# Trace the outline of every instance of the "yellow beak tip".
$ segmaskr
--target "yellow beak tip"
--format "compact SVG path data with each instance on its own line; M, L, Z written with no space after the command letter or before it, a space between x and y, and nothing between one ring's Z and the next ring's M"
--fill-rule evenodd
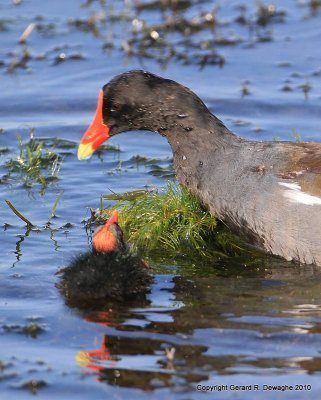
M89 143L87 144L81 144L79 145L77 154L78 160L82 160L90 158L94 152L94 151L91 144Z

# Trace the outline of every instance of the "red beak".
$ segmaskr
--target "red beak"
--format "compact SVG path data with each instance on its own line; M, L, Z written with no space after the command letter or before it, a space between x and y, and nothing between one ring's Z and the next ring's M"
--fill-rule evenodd
M93 247L96 252L102 252L106 253L114 251L117 249L118 243L117 237L114 232L110 228L112 224L118 224L118 212L115 210L105 224L101 226L95 231L93 236L92 243Z
M118 224L118 211L116 210L114 210L111 215L111 216L107 221L105 224L111 225L114 224Z
M89 127L83 136L79 145L78 152L78 159L80 160L88 158L94 153L103 142L109 138L109 128L103 122L103 90L100 90L99 94L97 107L95 115Z

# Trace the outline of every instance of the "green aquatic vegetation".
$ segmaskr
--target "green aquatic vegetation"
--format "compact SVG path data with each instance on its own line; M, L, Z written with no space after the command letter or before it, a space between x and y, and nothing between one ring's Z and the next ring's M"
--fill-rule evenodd
M35 338L40 334L44 332L45 332L45 328L41 325L38 324L34 322L32 322L25 325L17 325L13 324L11 325L7 324L2 326L3 330L7 332L12 332L16 333L21 334Z
M134 248L153 259L166 257L166 263L170 260L204 260L211 263L231 256L235 257L252 256L254 252L220 223L205 209L201 205L197 197L192 194L185 188L171 181L164 190L140 190L132 192L126 192L123 197L114 193L110 195L102 196L102 200L119 201L106 209L101 206L102 211L101 216L106 219L114 208L120 211L119 217L121 226L128 241Z
M309 0L308 5L310 9L311 15L313 15L313 16L317 14L318 10L319 9L321 5L321 1L319 0Z
M1 18L0 21L0 32L3 32L8 30L9 29L8 26L12 21L9 21L11 20Z
M278 22L280 23L284 22L286 16L286 12L282 10L277 10L276 6L274 4L270 3L266 4L259 2L258 2L256 7L256 24L264 27L274 22Z
M103 159L103 156L105 152L109 152L107 153L113 152L115 157L119 158L119 154L121 153L121 149L120 149L119 145L114 146L109 144L102 144L95 153L99 157L97 158Z
M151 164L155 164L161 162L161 159L153 158L149 158L145 156L138 155L134 155L136 156L131 157L131 161L132 161L138 164L136 165L144 164L142 165Z
M173 164L170 164L167 166L162 167L156 164L152 164L154 165L151 165L151 170L147 172L150 176L151 175L163 178L168 179L174 178L175 174L173 166Z
M22 256L21 244L33 233L39 234L39 232L50 231L50 238L54 245L56 251L59 247L59 244L55 237L56 232L63 230L66 233L74 226L70 223L66 223L59 227L52 227L51 220L56 217L56 211L60 200L62 195L62 192L58 194L54 203L47 221L41 225L35 225L19 211L17 209L9 200L5 200L7 204L14 214L23 221L26 225L25 232L19 235L19 239L16 243L16 252L15 250L16 257L16 261L12 264L13 268L16 264L16 263L20 261ZM5 230L10 229L11 225L7 223L3 223L3 229Z
M56 137L52 138L37 138L37 141L43 145L43 147L53 149L59 149L59 154L61 150L67 150L74 149L77 147L77 143L76 143L72 141Z
M180 186L172 184L168 184L167 190L163 193L151 192L146 192L140 196L128 202L120 201L114 208L121 209L120 217L121 225L129 241L139 248L143 248L148 247L149 250L154 249L161 245L164 248L176 250L192 246L202 252L204 247L204 237L214 231L216 224L215 219L211 217L209 213L201 209L198 200L185 189Z
M147 26L134 34L130 38L123 42L122 47L123 51L129 56L136 56L140 58L151 59L155 59L162 65L166 67L170 60L175 60L185 65L195 64L202 68L208 65L216 65L223 66L225 62L224 57L217 52L215 40L211 40L211 45L204 45L204 40L190 40L198 31L209 30L209 36L213 36L212 25L205 24L195 25L191 25L185 24L186 20L182 20L182 25L177 22L173 25L166 23L156 26ZM180 35L182 39L176 40L171 40L170 35Z
M49 36L54 36L56 33L57 35L57 29L56 24L55 24L51 22L44 22L41 17L37 17L38 20L35 26L36 30L41 34L48 37Z
M306 79L305 83L299 86L299 88L303 91L305 98L305 100L307 100L310 92L312 90L312 86L308 80Z
M293 88L288 84L286 84L282 86L281 90L285 92L292 92L293 90Z
M45 149L43 143L33 138L30 139L28 143L23 143L22 139L19 135L18 139L19 145L19 153L17 157L9 160L5 163L5 166L9 172L9 174L19 178L23 182L26 187L32 187L33 182L38 182L44 188L52 181L58 179L58 175L62 159L58 154L51 150Z
M79 52L69 54L63 53L65 52L60 52L55 58L53 62L53 65L58 65L69 60L77 60L75 61L83 60L86 58Z
M153 0L155 1L141 2L135 2L134 6L138 12L144 11L145 10L149 11L158 10L165 11L163 10L169 9L173 11L182 10L190 8L192 4L192 0L182 0L178 1L168 0Z
M7 67L7 71L8 73L12 73L16 71L16 69L28 69L29 67L29 61L33 58L32 54L30 50L26 45L23 44L19 47L20 48L11 54L12 59L8 62L6 63Z
M48 386L48 384L45 380L41 380L33 379L26 382L23 382L19 387L22 389L26 389L30 391L32 395L37 395L39 390Z
M6 147L0 147L0 155L3 155L8 153L11 151Z
M8 206L18 218L19 218L24 222L25 222L27 226L29 229L34 228L35 228L35 225L20 212L17 209L9 200L5 200ZM58 194L54 203L50 214L47 223L47 225L50 225L51 220L55 215L59 202L63 193L62 192Z
M247 80L241 82L241 90L240 88L241 95L242 97L249 96L251 93L249 87L250 82Z
M51 220L55 215L55 213L57 209L58 205L62 195L62 191L57 197L52 208L50 215L48 219L48 224L49 224Z
M125 201L131 201L143 196L147 194L146 190L140 189L141 190L136 190L123 193L120 194L112 192L112 194L106 195L104 196L103 194L101 197L101 201L105 200L104 199L108 200ZM101 209L102 212L103 210L103 203L100 204L102 204Z
M166 2L162 1L151 2L133 5L131 20L131 32L121 44L121 47L128 57L136 56L140 59L153 59L157 61L165 68L172 59L183 64L195 64L202 68L208 65L217 65L222 66L225 61L224 57L217 52L215 39L219 37L215 33L218 25L217 14L217 8L208 8L205 1L200 2L188 1L184 2L170 1ZM151 25L150 13L152 10L156 17ZM205 3L201 11L199 8L200 3ZM210 42L209 46L204 46L204 42ZM163 11L168 8L169 15Z
M26 223L27 226L31 228L32 227L34 226L28 219L19 212L9 200L5 200L10 209L13 211L16 216Z
M301 136L299 132L297 132L294 128L292 131L291 140L292 140L297 143L299 143L303 141Z
M297 143L301 143L303 141L300 133L293 129L291 133L292 134L288 134L289 138L289 142L290 141ZM280 136L275 135L272 137L272 141L283 141L280 137Z
M97 39L100 35L100 29L99 27L100 23L105 21L105 17L104 15L100 15L93 12L88 18L84 19L76 18L77 19L70 18L68 22L68 25L73 28L82 31L87 32L91 32Z
M172 159L166 158L168 159L150 158L139 155L134 155L129 161L129 163L135 163L136 167L144 166L146 168L149 175L157 176L162 178L169 179L174 178L175 175L173 166Z

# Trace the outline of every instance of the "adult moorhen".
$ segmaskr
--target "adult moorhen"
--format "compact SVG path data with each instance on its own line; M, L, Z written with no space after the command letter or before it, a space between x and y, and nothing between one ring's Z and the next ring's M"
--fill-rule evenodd
M190 90L174 81L165 79L145 71L131 71L115 77L100 91L96 114L91 124L81 141L78 151L78 158L83 159L88 157L109 137L124 131L139 130L156 131L167 138L172 148L176 173L179 181L197 195L210 212L221 220L235 232L246 237L249 242L273 254L303 263L321 265L321 143L264 142L244 140L228 130L222 122L208 110L204 103Z
M123 239L123 234L121 229L118 224L118 215L115 211L109 220L102 226L98 227L94 233L92 242L93 250L79 256L67 267L57 273L62 276L57 286L65 297L69 305L81 307L94 304L96 305L110 300L123 301L144 297L149 290L152 279L147 270L147 265L142 259L137 256L132 254Z

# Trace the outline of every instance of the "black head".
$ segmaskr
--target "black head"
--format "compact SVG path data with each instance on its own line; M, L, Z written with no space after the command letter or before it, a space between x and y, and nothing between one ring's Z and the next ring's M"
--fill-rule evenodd
M156 131L166 136L167 131L180 124L187 118L197 114L201 111L209 113L203 102L192 92L187 88L172 80L166 79L145 71L139 70L135 70L117 76L103 87L103 123L109 127L109 135L113 135L121 132L133 130L143 130Z
M204 104L192 91L174 81L160 77L148 72L138 70L128 72L115 77L100 91L96 113L91 124L83 136L78 149L78 159L84 159L90 157L101 144L111 136L122 132L136 130L145 130L157 132L167 137L169 141L179 135L194 134L199 129L208 127L209 120L213 117Z

